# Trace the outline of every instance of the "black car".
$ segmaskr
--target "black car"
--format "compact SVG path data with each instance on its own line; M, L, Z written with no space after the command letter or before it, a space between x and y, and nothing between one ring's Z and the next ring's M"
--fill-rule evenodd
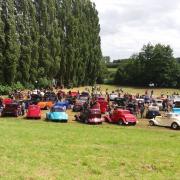
M146 118L148 119L152 119L156 117L157 116L161 116L160 112L158 111L149 110L146 114Z

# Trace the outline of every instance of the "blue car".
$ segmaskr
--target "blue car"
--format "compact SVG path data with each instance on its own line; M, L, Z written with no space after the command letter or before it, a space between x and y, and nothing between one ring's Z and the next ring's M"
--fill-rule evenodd
M178 101L176 102L175 102L173 110L174 113L179 114L180 114L180 102Z
M66 108L61 107L57 106L53 106L50 111L51 112L46 113L46 119L51 121L58 122L67 122L68 120L68 114L66 112Z
M64 108L68 109L70 105L69 101L64 101L62 102L60 101L56 103L55 106L58 107L66 107Z

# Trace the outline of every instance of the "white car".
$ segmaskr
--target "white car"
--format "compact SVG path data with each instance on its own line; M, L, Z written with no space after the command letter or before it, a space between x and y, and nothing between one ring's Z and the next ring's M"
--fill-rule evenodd
M148 108L149 111L159 111L159 106L155 103L154 103L150 104L150 106Z
M119 97L117 93L111 93L109 96L110 101L114 101L116 97L117 99Z
M159 99L155 99L155 102L161 111L163 108L163 100Z
M152 118L149 122L149 124L152 126L156 125L157 126L171 127L173 129L179 129L180 125L180 115L175 113L168 113L163 116L156 116L153 120Z

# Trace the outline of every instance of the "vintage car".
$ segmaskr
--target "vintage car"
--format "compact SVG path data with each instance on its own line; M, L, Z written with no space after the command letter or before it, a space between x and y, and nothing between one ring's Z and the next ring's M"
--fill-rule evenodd
M157 126L171 127L173 129L179 129L180 125L180 115L175 113L168 113L163 116L157 116L154 118L150 120L149 119L149 124L152 126L156 125Z
M146 114L146 118L149 119L155 118L156 116L160 116L161 115L159 111L159 107L156 103L152 103L148 108L148 110Z
M175 113L180 114L180 101L176 101L174 104L173 111Z
M161 99L156 99L154 100L157 105L159 108L159 110L162 110L163 108L163 100Z
M83 100L78 99L75 103L72 110L74 111L72 112L81 112L79 111L83 110L83 106L87 103L85 102L87 101Z
M70 105L69 101L58 101L57 104L56 102L54 106L59 107L63 107L61 108L67 109L71 106Z
M100 109L85 109L83 110L79 113L80 114L75 115L75 119L78 121L88 124L102 124L102 123L104 120L101 115L101 113Z
M114 99L117 98L119 97L117 93L111 93L109 96L109 100L112 101L116 100Z
M6 104L1 113L1 116L13 116L17 117L21 115L21 108L19 104L17 103L9 103L11 104Z
M120 125L136 125L137 121L136 117L132 114L131 114L129 110L125 110L118 108L117 108L108 114L104 116L106 122L112 123L116 123Z
M39 101L37 105L41 107L39 108L46 110L51 108L57 100L57 97L55 93L53 92L46 92L44 95L44 96L40 102Z
M106 98L100 97L97 99L97 101L100 105L100 109L102 114L105 114L108 110L108 102L104 99Z
M77 97L78 96L78 92L74 91L72 91L71 94L72 97Z
M27 112L26 118L29 119L41 119L41 110L39 106L37 105L29 105Z
M57 106L53 106L50 111L51 112L46 113L46 119L50 121L59 122L67 122L68 120L68 114L67 114L65 109L63 107Z
M115 106L122 107L122 108L126 106L126 99L124 98L118 97L114 99L114 104Z
M9 98L5 98L4 97L3 102L4 105L13 103L14 102L13 99Z
M45 101L41 101L36 104L41 108L39 109L46 110L47 110L51 108L54 104L52 101L48 101L44 100Z

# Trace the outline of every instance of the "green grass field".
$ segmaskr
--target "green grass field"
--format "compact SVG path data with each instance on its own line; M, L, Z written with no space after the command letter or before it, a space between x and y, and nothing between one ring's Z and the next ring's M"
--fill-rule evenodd
M155 179L169 179L178 180L180 176L180 135L179 131L173 131L169 129L156 127L149 127L146 121L141 122L135 127L121 127L117 125L106 124L95 126L81 124L73 121L73 115L71 112L70 122L66 124L46 122L44 121L32 121L23 119L5 118L0 118L0 179L76 179L80 180L97 179L105 179L110 180L115 179Z
M141 93L139 94L144 95L146 90L148 90L150 94L151 90L155 91L154 92L155 97L156 96L160 96L162 94L167 95L171 95L175 92L180 94L180 89L164 88L154 88L134 87L121 86L111 85L98 85L100 86L102 91L105 93L105 92L107 88L109 92L111 92L118 89L118 88L122 88L124 92L125 93L129 93L135 95L138 93ZM79 87L77 88L72 89L74 90L78 90L82 91L86 88L84 87ZM86 87L92 89L90 88L92 87L88 86ZM68 91L70 90L65 90Z

